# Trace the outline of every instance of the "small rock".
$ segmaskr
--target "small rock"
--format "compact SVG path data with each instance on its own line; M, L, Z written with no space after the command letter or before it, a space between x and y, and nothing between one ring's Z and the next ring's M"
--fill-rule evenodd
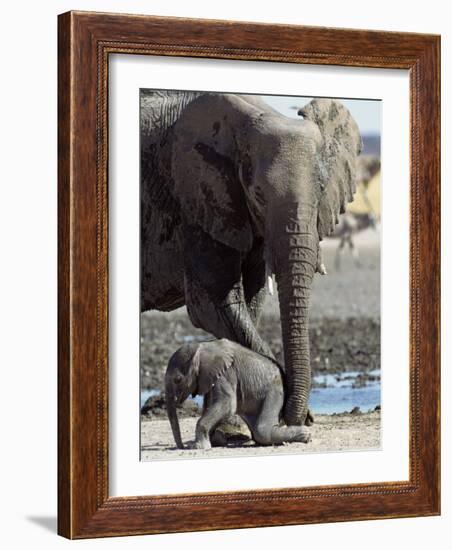
M161 418L167 416L166 403L164 394L149 397L141 408L141 414L150 417L157 417ZM198 417L201 413L200 407L192 400L188 399L180 406L178 406L178 415L182 417Z
M359 407L357 406L355 406L350 412L351 415L359 415L363 414Z
M151 415L161 416L166 415L166 406L165 399L163 395L157 395L149 397L141 408L141 414L146 415L153 416Z

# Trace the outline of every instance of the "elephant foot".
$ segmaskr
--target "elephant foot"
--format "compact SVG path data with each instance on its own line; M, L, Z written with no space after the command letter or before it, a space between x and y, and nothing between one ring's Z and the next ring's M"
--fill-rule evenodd
M308 429L304 426L302 426L300 431L296 434L294 438L289 441L291 441L305 443L309 443L312 439L312 437Z
M203 440L198 440L194 442L190 448L194 449L205 450L210 450L212 446L209 440L207 439L201 439Z
M266 446L271 445L283 445L295 442L299 442L307 444L311 441L311 435L309 429L305 426L271 426L259 424L254 430L254 439L257 444Z
M240 444L251 440L251 434L245 422L238 416L234 415L219 424L211 434L210 439L212 446L219 447L223 447L229 444Z

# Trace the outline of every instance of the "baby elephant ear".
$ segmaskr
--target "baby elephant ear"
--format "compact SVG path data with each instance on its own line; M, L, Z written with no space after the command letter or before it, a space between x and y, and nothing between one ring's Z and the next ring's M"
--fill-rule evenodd
M197 352L199 364L198 393L204 395L210 391L220 377L221 378L233 364L233 347L230 341L225 339L206 342L200 344Z
M317 169L317 177L323 192L320 199L318 210L318 231L320 239L332 233L341 213L344 213L347 203L352 201L356 188L357 158L362 148L362 139L357 125L346 107L339 101L327 99L315 99L298 112L301 116L317 125L322 138L319 147Z

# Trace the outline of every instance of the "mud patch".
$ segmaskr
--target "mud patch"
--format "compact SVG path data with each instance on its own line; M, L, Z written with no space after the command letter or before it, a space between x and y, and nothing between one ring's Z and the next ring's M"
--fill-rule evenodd
M369 377L376 377L371 372L380 369L380 324L376 319L358 318L347 319L324 319L311 322L310 332L311 360L313 377L330 374L339 375L348 372L359 372L359 378L354 381L362 386ZM163 390L164 375L169 358L183 343L212 339L211 335L202 330L194 328L184 310L177 314L143 313L141 317L141 381L142 389L150 389ZM283 362L283 352L279 317L272 315L263 318L260 325L260 333L269 344L279 361Z

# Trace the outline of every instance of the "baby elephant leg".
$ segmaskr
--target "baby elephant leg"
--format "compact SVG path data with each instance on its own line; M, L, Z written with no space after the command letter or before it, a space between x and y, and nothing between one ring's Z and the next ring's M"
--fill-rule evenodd
M253 436L256 442L262 445L279 445L286 442L299 442L308 443L311 438L309 430L306 426L279 426L279 414L283 404L283 399L282 392L276 390L269 393L265 399L261 413L257 419L256 424L253 430Z
M212 395L205 396L205 400L208 396L208 404L205 408L201 417L198 421L196 427L195 444L195 448L200 449L211 449L210 434L220 422L226 420L231 414L235 413L235 396L223 389L218 390L214 387Z

